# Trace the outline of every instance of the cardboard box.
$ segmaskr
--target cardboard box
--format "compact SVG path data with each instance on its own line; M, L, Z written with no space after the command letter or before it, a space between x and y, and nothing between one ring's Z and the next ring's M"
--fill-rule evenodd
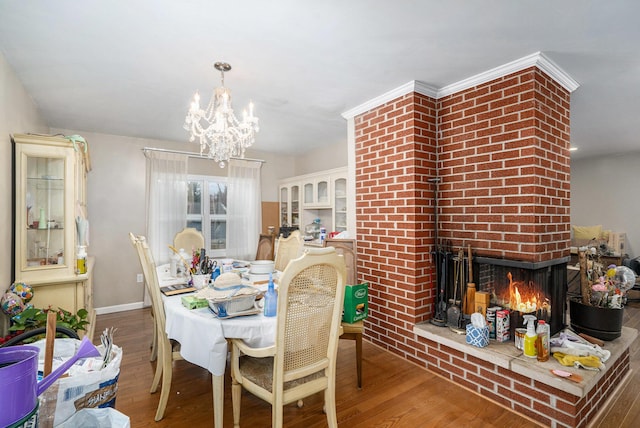
M206 307L208 307L208 301L205 299L198 298L193 295L190 295L186 296L182 296L181 299L182 305L188 309L196 309Z
M506 309L496 311L496 340L499 342L506 342L510 340L510 312Z
M342 321L348 323L352 323L367 318L368 314L368 283L361 283L363 284L351 285L345 286L344 306Z
M613 251L614 255L621 255L625 254L626 233L622 232L610 232L609 237L608 244L607 244L610 250Z
M474 312L480 312L486 319L486 311L490 304L490 295L488 292L480 291L475 291L475 305Z

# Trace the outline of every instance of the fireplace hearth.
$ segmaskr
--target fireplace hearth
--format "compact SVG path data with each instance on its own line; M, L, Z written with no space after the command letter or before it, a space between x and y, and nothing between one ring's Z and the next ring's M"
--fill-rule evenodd
M567 280L567 265L569 257L535 263L514 260L483 257L476 257L474 263L477 273L477 290L488 292L491 297L491 305L510 309L510 319L511 341L513 341L515 328L523 326L523 315L530 314L535 315L538 320L544 319L550 326L552 336L565 327L566 314Z

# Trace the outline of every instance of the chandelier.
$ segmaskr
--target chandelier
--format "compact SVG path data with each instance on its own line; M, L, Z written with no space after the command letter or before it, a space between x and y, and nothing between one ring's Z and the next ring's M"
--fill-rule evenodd
M249 103L249 111L243 111L242 121L238 120L234 114L231 104L231 91L224 87L224 73L232 69L229 63L221 62L215 62L214 67L221 72L221 86L215 89L205 110L200 108L200 95L196 92L185 120L184 127L190 134L189 142L200 141L200 154L204 155L218 163L220 167L224 168L226 162L232 157L244 157L245 149L253 144L255 140L255 134L259 131L258 118L253 115L253 103Z

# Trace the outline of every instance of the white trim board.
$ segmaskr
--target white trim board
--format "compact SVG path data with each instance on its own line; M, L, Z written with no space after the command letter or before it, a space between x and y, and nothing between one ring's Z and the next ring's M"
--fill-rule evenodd
M387 102L412 92L419 93L436 99L468 89L518 71L534 66L543 71L568 91L573 92L580 84L541 52L537 52L519 59L438 89L423 82L414 80L396 88L342 113L343 118L348 119L371 110Z
M145 307L144 303L141 301L137 302L119 305L110 306L98 308L95 308L96 315L99 315L127 311L137 309L141 309Z

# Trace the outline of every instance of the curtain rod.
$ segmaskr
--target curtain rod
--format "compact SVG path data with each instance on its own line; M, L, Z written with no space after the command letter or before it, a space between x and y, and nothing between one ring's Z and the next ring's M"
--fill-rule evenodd
M182 151L178 150L166 149L150 147L144 147L141 151L153 151L170 153L181 154L187 155L189 157L205 159L213 160L208 157L208 156L195 152ZM258 162L262 163L266 163L266 160L247 158L231 157L230 159L244 160Z

